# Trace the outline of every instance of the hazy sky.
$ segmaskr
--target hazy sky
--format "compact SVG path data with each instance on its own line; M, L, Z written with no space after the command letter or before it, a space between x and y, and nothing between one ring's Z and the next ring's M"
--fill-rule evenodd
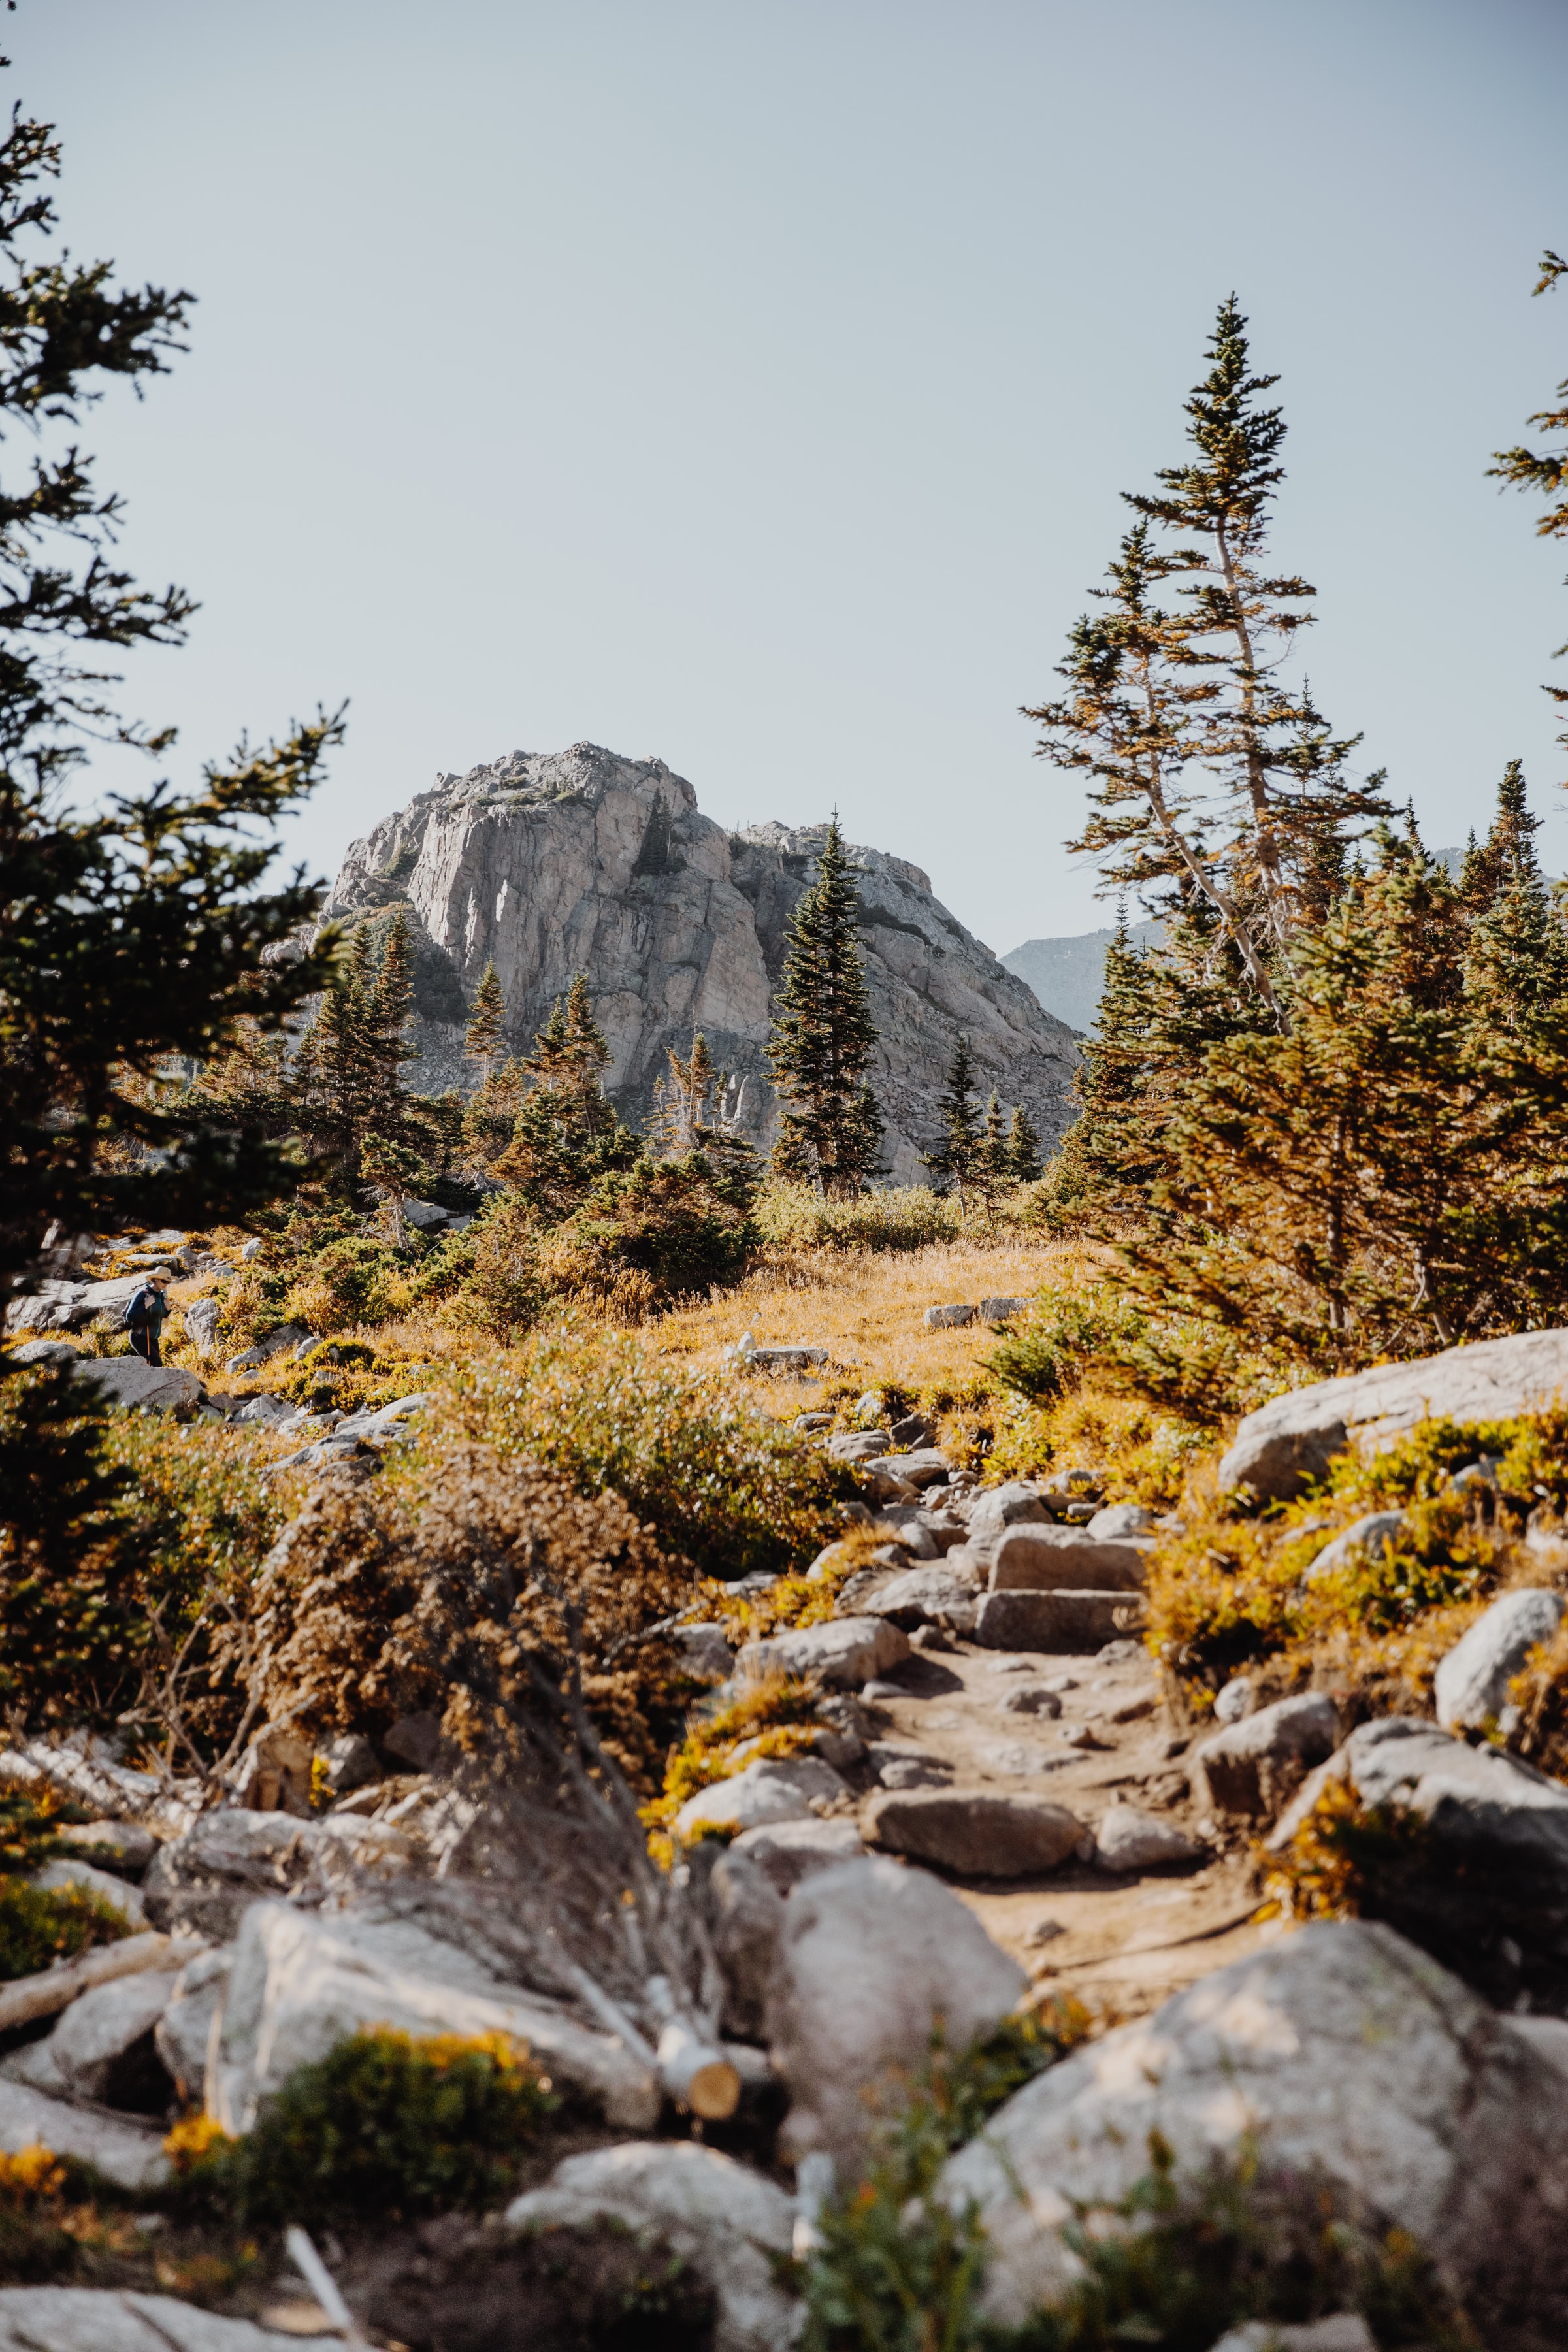
M1531 537L1532 508L1483 476L1568 369L1568 290L1530 300L1540 247L1568 249L1568 6L1561 0L25 0L4 22L14 96L62 127L64 226L74 249L199 294L190 352L144 401L106 401L82 437L131 504L124 551L142 576L186 583L204 604L186 650L141 661L136 706L179 725L190 761L347 696L351 736L292 845L316 871L441 770L584 739L671 763L721 822L817 820L837 802L848 834L923 864L941 896L994 949L1101 923L1090 870L1064 856L1078 795L1032 752L1025 719L1125 521L1118 496L1181 455L1182 409L1218 298L1237 289L1290 420L1277 553L1321 590L1300 659L1336 728L1356 730L1439 845L1484 823L1502 761L1525 758L1553 866L1568 866L1552 721L1539 685L1568 628L1564 550Z

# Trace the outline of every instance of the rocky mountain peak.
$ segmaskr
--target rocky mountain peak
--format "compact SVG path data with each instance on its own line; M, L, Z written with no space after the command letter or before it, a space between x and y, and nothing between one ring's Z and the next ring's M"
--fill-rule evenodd
M555 754L516 751L458 775L448 772L351 847L323 912L337 920L382 919L406 907L417 942L415 1083L429 1092L476 1084L475 1069L462 1058L462 1026L485 965L493 960L506 994L512 1040L523 1050L577 971L584 971L613 1055L607 1090L633 1124L647 1118L668 1046L685 1053L697 1028L737 1083L740 1124L760 1148L772 1143L778 1114L764 1060L771 998L784 964L790 920L814 868L825 828L763 823L731 833L700 814L694 787L658 760L635 760L582 742ZM937 1100L957 1034L969 1035L982 1085L1026 1108L1046 1139L1058 1137L1072 1118L1068 1089L1078 1051L1072 1034L940 903L923 869L880 849L851 845L863 902L868 983L881 1037L873 1083L889 1121L885 1150L893 1181L923 1181L921 1150L935 1133Z

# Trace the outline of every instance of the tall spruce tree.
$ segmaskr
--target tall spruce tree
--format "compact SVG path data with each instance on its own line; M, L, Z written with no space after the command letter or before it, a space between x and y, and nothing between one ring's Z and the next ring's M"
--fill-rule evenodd
M1072 847L1099 856L1107 889L1178 881L1206 898L1256 992L1279 1028L1289 1023L1276 969L1320 877L1326 844L1386 812L1379 778L1354 786L1344 772L1356 739L1335 738L1306 689L1292 694L1279 679L1279 662L1309 619L1310 584L1273 571L1268 544L1271 506L1284 472L1278 459L1286 429L1280 409L1261 400L1278 378L1251 373L1245 321L1233 297L1220 306L1207 373L1187 402L1192 457L1160 472L1157 495L1128 494L1142 520L1122 541L1097 612L1079 622L1059 670L1068 691L1026 713L1042 726L1041 756L1090 776L1091 818ZM1173 603L1158 600L1163 583L1182 582ZM1162 550L1151 535L1157 526L1179 543Z
M961 1034L956 1040L944 1087L938 1104L939 1137L932 1150L921 1156L942 1188L956 1193L962 1213L965 1204L966 1190L973 1185L984 1144L984 1126L975 1088L973 1066L968 1037Z
M465 1056L479 1064L483 1080L490 1079L506 1044L506 997L492 960L488 961L476 994L473 1012L465 1033Z
M772 1161L776 1173L816 1184L830 1198L852 1197L877 1171L882 1124L880 1111L866 1077L877 1044L858 933L859 897L835 814L826 827L815 874L794 914L784 967L774 1005L768 1059L784 1110Z
M646 1155L641 1141L622 1125L602 1092L602 1076L612 1060L606 1040L595 1021L585 975L577 974L564 1000L558 998L543 1028L536 1034L534 1051L519 1064L529 1088L516 1115L510 1144L493 1164L493 1170L543 1222L554 1222L572 1214L601 1175L630 1167Z
M1015 1183L1025 1184L1037 1181L1042 1171L1041 1141L1038 1132L1023 1104L1019 1103L1013 1108L1006 1140L1006 1160L1009 1171Z
M1497 814L1485 844L1470 847L1461 874L1460 892L1471 917L1467 963L1467 992L1473 1018L1514 1029L1527 1028L1538 1013L1568 995L1568 930L1552 903L1533 845L1542 822L1529 811L1521 762L1510 761L1500 783Z
M1521 445L1494 454L1497 461L1487 472L1511 487L1542 494L1547 502L1536 523L1537 535L1568 540L1568 445L1552 450L1537 450ZM1567 377L1556 386L1555 400L1562 404L1531 415L1528 423L1549 434L1568 434L1568 381ZM1544 252L1533 294L1537 297L1552 289L1568 275L1568 262L1549 248ZM1568 718L1568 688L1549 685L1543 689ZM1556 658L1568 654L1567 644L1556 649ZM1567 731L1558 740L1568 747Z

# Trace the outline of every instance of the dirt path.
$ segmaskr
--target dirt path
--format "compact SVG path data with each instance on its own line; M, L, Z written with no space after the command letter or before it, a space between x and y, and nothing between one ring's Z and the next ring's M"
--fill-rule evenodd
M1046 1793L1094 1828L1113 1801L1135 1804L1198 1833L1182 1758L1188 1744L1167 1728L1146 1654L1131 1644L1114 1657L992 1652L956 1642L946 1654L917 1653L898 1674L909 1695L879 1701L879 1762L900 1751L949 1765L954 1784ZM1073 1862L1030 1881L954 1881L995 1939L1016 1956L1037 1983L1078 1993L1121 2017L1140 2016L1189 1981L1254 1949L1279 1929L1253 1922L1258 1901L1246 1860L1232 1856L1190 1865L1169 1865L1132 1877ZM1039 1683L1052 1685L1061 1716L1008 1711L1008 1693ZM1072 1734L1092 1737L1091 1748L1070 1745Z

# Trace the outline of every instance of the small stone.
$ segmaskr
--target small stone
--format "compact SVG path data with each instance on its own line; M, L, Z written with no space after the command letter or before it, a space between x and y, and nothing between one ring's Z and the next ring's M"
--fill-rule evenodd
M1186 1863L1199 1858L1201 1849L1179 1829L1162 1817L1129 1804L1112 1804L1098 1828L1096 1863L1107 1872L1133 1872L1174 1863Z
M1321 1692L1283 1700L1248 1716L1205 1739L1194 1754L1194 1765L1207 1803L1215 1812L1249 1818L1272 1818L1299 1788L1310 1769L1323 1762L1332 1752L1338 1740L1338 1716L1332 1699Z
M1061 1701L1056 1692L1042 1684L1029 1684L1008 1691L1002 1702L1005 1711L1020 1714L1037 1715L1058 1717L1061 1712Z
M1256 1702L1256 1685L1249 1677L1234 1677L1225 1685L1215 1697L1213 1715L1219 1723L1229 1725L1237 1722L1251 1712Z
M976 1320L977 1309L973 1304L952 1304L928 1307L925 1312L924 1322L926 1329L944 1329L966 1326Z
M1062 1923L1050 1916L1043 1916L1033 1923L1025 1933L1023 1939L1026 1945L1032 1948L1042 1947L1068 1932Z
M833 1801L848 1794L839 1776L816 1758L807 1756L782 1759L763 1759L747 1765L742 1771L701 1790L679 1809L673 1826L678 1836L688 1839L700 1827L744 1830L768 1822L799 1819L809 1815L812 1799Z
M1489 1607L1438 1664L1434 1682L1437 1721L1445 1729L1480 1728L1495 1721L1505 1732L1514 1727L1506 1718L1518 1716L1508 1701L1509 1682L1523 1669L1531 1650L1551 1642L1568 1610L1568 1599L1552 1590L1523 1589L1504 1593Z
M1098 1539L1112 1539L1148 1535L1153 1531L1155 1523L1152 1514L1142 1506L1124 1504L1100 1508L1088 1522L1086 1532Z
M1083 1823L1067 1809L1032 1792L963 1790L885 1791L871 1797L863 1818L868 1841L887 1850L965 1875L1008 1878L1050 1870L1067 1858L1083 1833Z

